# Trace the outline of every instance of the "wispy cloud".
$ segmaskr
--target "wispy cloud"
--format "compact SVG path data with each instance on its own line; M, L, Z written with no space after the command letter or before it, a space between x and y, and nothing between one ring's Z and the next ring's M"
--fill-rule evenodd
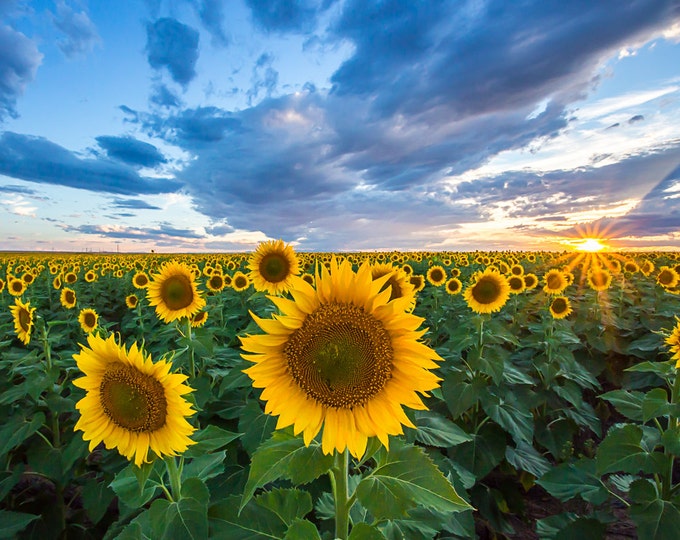
M101 41L96 28L85 11L76 11L64 1L61 0L56 3L56 10L52 18L54 24L57 29L66 36L57 42L60 49L65 55L70 58L90 52Z
M0 24L0 122L8 117L17 117L16 101L23 93L26 87L34 78L43 56L39 51L35 43L23 34L6 25Z
M147 45L148 61L151 67L158 70L166 68L174 81L184 86L191 82L196 75L195 67L198 57L199 33L194 29L172 18L165 17L147 24Z

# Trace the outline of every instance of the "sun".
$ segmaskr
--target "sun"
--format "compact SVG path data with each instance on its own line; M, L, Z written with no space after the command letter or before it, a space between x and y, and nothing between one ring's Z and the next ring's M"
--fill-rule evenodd
M576 250L584 252L598 252L604 250L607 246L603 243L601 239L595 238L583 238L575 247Z

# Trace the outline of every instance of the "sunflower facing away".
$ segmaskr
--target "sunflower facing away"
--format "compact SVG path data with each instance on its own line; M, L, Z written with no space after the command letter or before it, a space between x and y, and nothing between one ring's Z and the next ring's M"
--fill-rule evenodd
M467 287L464 293L464 297L468 305L474 312L484 314L499 311L506 303L510 294L510 287L505 276L487 267L483 273L478 273L472 284Z
M248 268L250 272L250 280L257 291L265 291L271 294L279 294L287 292L291 286L293 276L299 275L300 271L298 259L291 245L285 245L282 239L272 241L266 241L259 244L256 250L249 259Z
M87 337L88 347L83 345L80 353L74 354L78 367L86 375L74 381L74 385L85 390L87 395L76 404L81 416L73 429L83 431L83 439L89 442L90 452L102 441L108 449L116 448L119 453L138 466L147 461L149 448L159 457L183 452L194 442L188 437L196 430L185 420L195 412L182 396L194 390L184 384L188 376L170 373L171 365L163 359L155 363L134 344L129 349L117 344L113 336L107 339L91 334Z
M205 306L205 300L199 293L195 279L195 275L191 268L182 262L171 261L164 264L158 274L153 275L153 279L146 285L147 297L151 306L155 306L157 315L162 321L169 323L177 319L191 317Z
M25 345L28 345L30 341L30 337L33 325L33 315L36 309L30 307L30 301L23 303L19 298L15 298L15 305L9 308L13 318L15 331L19 340Z
M293 425L295 435L302 433L307 446L323 427L322 450L326 454L347 449L357 458L364 454L368 437L376 437L388 448L389 435L403 434L402 425L414 427L401 408L426 409L420 396L439 386L440 378L430 371L442 357L418 340L426 330L417 330L423 319L405 311L398 302L390 302L390 290L382 288L387 277L372 280L370 262L365 262L355 274L348 260L340 264L333 258L329 270L323 266L316 272L316 289L300 278L295 278L291 289L292 299L269 296L281 313L265 320L250 314L265 334L242 336L243 358L255 365L245 370L256 388L263 388L261 399L266 402L265 413L278 416L277 429Z

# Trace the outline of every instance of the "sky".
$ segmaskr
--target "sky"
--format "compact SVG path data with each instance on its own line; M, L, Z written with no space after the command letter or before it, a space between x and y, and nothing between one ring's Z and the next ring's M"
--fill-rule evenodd
M300 251L439 250L455 251L569 250L584 236L602 236L614 250L680 250L680 2L676 0L204 0L157 0L113 2L94 0L0 0L0 250L155 252L212 252L251 251L262 241L280 238Z

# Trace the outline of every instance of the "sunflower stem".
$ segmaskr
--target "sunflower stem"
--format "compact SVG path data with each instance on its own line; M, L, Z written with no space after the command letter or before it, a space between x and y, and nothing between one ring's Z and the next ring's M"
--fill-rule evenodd
M172 502L176 502L180 500L181 494L181 473L179 467L178 469L176 458L173 456L168 456L164 459L170 482L170 492L172 496Z
M349 531L349 512L351 508L348 489L349 454L346 448L343 453L335 452L335 463L330 476L335 504L335 539L347 540Z
M188 341L189 350L190 368L190 374L192 380L196 378L195 358L195 354L193 345L192 340L192 332L191 317L186 317L186 332L185 336Z

